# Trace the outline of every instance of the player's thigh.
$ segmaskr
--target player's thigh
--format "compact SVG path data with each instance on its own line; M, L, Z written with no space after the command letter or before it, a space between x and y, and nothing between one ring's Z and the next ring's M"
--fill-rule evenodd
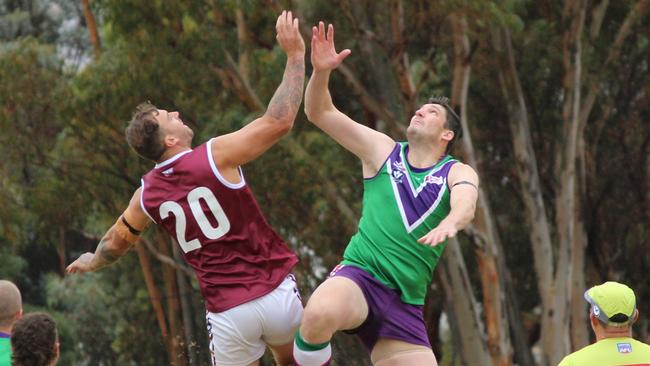
M303 319L303 324L313 321L337 330L354 329L361 325L368 316L368 306L362 290L353 280L342 276L337 276L329 278L317 288L308 301Z
M398 340L384 338L380 338L374 347L371 353L371 359L374 366L408 366L412 365L433 366L437 366L437 362L433 351L429 348L421 345L417 345Z
M288 366L294 364L293 353L293 347L294 343L293 340L291 342L281 345L269 345L270 350L271 350L276 363L279 366Z
M263 356L266 346L262 339L262 323L253 304L249 302L220 313L208 313L206 319L210 343L209 347L211 352L213 366L239 366L256 365L256 362Z
M255 303L262 320L263 333L262 338L267 345L272 346L281 346L289 343L293 343L294 336L299 327L303 312L303 306L294 277L290 274L275 290L261 298Z

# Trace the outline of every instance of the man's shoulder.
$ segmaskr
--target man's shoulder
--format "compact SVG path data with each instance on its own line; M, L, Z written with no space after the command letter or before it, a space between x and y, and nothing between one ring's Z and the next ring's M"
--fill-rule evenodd
M558 366L575 366L591 364L596 360L604 360L617 354L632 353L641 354L650 356L650 345L644 343L632 338L608 338L592 344L566 356Z
M567 366L582 365L588 359L593 359L598 357L601 353L605 344L604 342L596 342L572 353L568 355L562 360L558 366Z

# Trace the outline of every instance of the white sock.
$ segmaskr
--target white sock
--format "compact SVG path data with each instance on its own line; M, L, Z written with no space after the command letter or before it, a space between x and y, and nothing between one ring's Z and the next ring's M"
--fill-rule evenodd
M294 341L294 346L293 353L294 359L298 366L321 366L328 365L331 358L332 351L330 343L328 342L321 344L314 345L307 342L302 338L298 332Z

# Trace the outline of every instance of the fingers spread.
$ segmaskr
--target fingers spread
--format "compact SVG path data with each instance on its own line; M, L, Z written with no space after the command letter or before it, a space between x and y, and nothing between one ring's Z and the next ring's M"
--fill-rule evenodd
M328 26L327 35L327 39L331 45L332 44L334 43L334 29L332 24L330 24Z
M279 31L280 27L285 16L286 11L283 11L281 15L278 18L276 22L276 30Z

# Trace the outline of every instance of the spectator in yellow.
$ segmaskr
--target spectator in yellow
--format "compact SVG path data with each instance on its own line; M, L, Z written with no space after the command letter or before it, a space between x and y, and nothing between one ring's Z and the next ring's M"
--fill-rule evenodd
M585 292L584 297L590 305L590 323L596 337L596 343L586 347L567 356L562 360L559 366L590 366L594 365L605 366L614 365L629 366L650 364L650 346L632 338L632 326L638 318L639 313L636 307L636 298L632 289L625 285L615 282L608 282L594 287Z

